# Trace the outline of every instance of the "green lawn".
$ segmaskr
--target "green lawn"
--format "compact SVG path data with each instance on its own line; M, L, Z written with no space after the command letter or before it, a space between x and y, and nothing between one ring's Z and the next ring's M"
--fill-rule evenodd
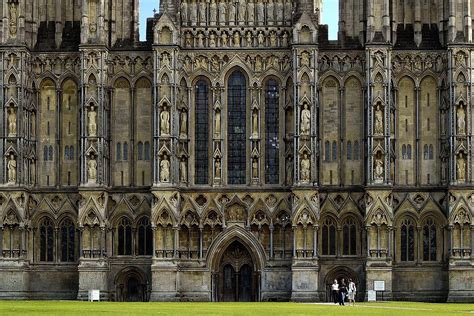
M75 301L0 301L0 315L59 315L63 316L70 315L80 315L84 316L93 315L188 315L196 316L201 315L260 315L264 316L287 315L335 315L339 316L352 315L401 315L405 316L420 315L474 315L474 304L441 304L397 302L359 303L356 307L340 306L325 304L279 303L130 303L96 302L92 303Z

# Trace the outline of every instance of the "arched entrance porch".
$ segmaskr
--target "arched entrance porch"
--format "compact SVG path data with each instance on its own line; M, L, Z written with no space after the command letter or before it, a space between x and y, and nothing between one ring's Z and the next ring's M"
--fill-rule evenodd
M149 300L148 280L143 272L139 268L133 267L128 267L120 271L117 275L114 282L116 291L116 296L115 294L116 301L129 302L145 302Z
M262 246L254 236L241 226L234 226L229 228L214 241L209 250L207 258L212 272L212 277L211 284L212 290L211 297L212 301L260 301L261 275L261 271L265 261L265 253Z
M343 278L347 285L349 279L352 279L356 286L357 292L357 296L358 298L363 290L359 278L356 272L350 268L343 266L338 266L329 271L324 280L325 284L326 294L326 301L331 302L333 301L332 295L332 291L331 286L336 279L339 284Z

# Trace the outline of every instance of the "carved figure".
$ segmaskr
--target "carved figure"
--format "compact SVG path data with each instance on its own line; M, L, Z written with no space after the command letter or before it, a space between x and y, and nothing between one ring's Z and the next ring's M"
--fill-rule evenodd
M186 109L182 109L181 113L180 117L181 116L180 134L180 137L185 138L186 138L187 134L187 114Z
M465 128L466 124L465 115L465 111L464 107L462 103L460 103L459 107L458 105L457 116L457 124L458 134L465 134Z
M217 7L216 0L212 0L210 4L210 8L209 21L211 25L215 25L217 21Z
M226 47L228 44L228 36L226 32L223 32L221 36L221 43L223 47Z
M88 180L91 182L95 182L97 178L97 162L94 155L91 155L87 164L88 166L88 170L87 168L88 174Z
M187 164L186 159L187 158L183 157L180 162L180 181L183 182L187 182Z
M277 38L275 30L274 32L273 30L270 34L270 46L272 47L276 47L277 45Z
M229 25L233 25L235 24L236 12L236 7L233 1L234 0L231 0L228 5L229 17L228 15Z
M246 43L247 47L251 47L253 43L252 38L252 34L249 30L246 34Z
M288 155L286 162L286 181L287 185L291 185L293 182L293 159L291 155Z
M234 43L233 44L234 47L240 47L240 35L238 31L236 31L235 33L234 31L233 39Z
M375 134L383 134L384 130L383 117L383 112L380 104L377 104L375 114Z
M457 158L456 173L457 171L457 180L460 182L464 182L465 180L465 176L466 164L464 156L462 153L460 153Z
M207 23L206 10L206 2L205 0L201 0L199 4L199 15L200 23L201 25L205 25Z
M10 22L9 20L10 26L9 30L11 36L15 36L17 32L17 5L16 3L12 1L9 5L9 16Z
M302 51L301 58L301 66L305 66L310 67L310 57L308 52L304 51L303 53Z
M88 112L88 135L92 137L97 136L97 111L96 113L95 108L92 104Z
M301 134L304 135L308 135L310 134L311 120L311 112L308 107L308 105L306 102L303 104L303 108L301 111Z
M215 32L211 32L210 36L209 37L209 47L214 48L216 47L216 37L214 33Z
M219 3L219 23L220 25L224 25L226 22L227 5L225 1L226 0L221 0Z
M258 34L257 41L258 39L258 45L259 47L263 47L265 43L265 37L262 31L261 30Z
M375 164L375 168L374 172L375 176L375 180L383 180L383 176L384 172L383 162L381 157L377 158L376 157Z
M196 25L197 21L197 16L198 12L196 0L192 0L190 4L190 20L192 25Z
M15 108L12 106L10 106L8 110L8 136L11 137L12 137L16 136L17 132L16 113Z
M170 161L168 160L168 156L165 154L164 154L160 162L160 181L163 182L169 182L170 178Z
M281 45L284 47L288 46L288 34L285 30L285 32L283 32L282 38Z
M167 53L164 53L162 57L162 67L169 67L170 65L170 61L169 57Z
M253 137L257 138L258 136L258 110L256 109L255 108L252 112L252 131Z
M11 154L7 164L8 174L8 182L11 183L15 183L16 181L16 173L17 163L14 155L13 153Z
M238 1L239 9L239 15L238 13L239 22L242 24L244 24L246 20L246 15L247 5L246 0L240 0Z
M165 104L162 109L161 113L160 114L160 120L161 134L164 135L169 135L170 133L170 114L167 105Z
M268 0L267 7L267 22L269 22L269 24L273 24L274 18L274 5L273 0Z
M257 179L258 179L258 160L255 156L252 160L252 178Z
M286 23L290 23L292 18L292 4L291 0L286 0L284 5L284 9L285 21Z
M255 16L254 9L255 11L255 6L253 2L253 0L249 0L249 1L247 4L247 18L248 24L253 25L254 23Z
M221 116L220 109L216 109L215 114L215 135L216 137L220 137L221 125Z
M283 20L284 5L283 4L282 0L277 0L276 5L275 3L276 8L275 11L276 15L276 19L275 19L278 24L282 24Z
M265 10L263 0L257 0L257 21L259 25L263 24L264 20L264 12Z
M216 158L215 163L215 177L217 178L221 178L221 163L220 158Z
M310 179L310 161L308 157L308 155L306 152L303 155L302 159L301 157L301 180L302 182L309 183Z
M199 32L197 36L197 46L201 48L204 47L204 36L202 32Z
M186 1L187 0L182 0L180 8L181 12L181 20L183 24L187 24L188 22L188 5Z

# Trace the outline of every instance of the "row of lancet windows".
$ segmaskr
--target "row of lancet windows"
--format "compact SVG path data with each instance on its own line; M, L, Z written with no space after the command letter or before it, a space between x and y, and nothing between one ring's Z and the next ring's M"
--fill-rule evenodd
M150 144L147 140L145 143L141 142L138 142L137 147L137 159L140 160L149 160L151 159L150 148ZM118 142L116 145L116 161L127 161L129 158L129 146L127 142L124 142L122 147L122 143Z
M423 159L426 160L433 160L434 158L434 148L432 144L425 144L423 147ZM405 160L411 160L412 158L412 146L409 144L403 144L402 147L402 159Z
M338 146L336 141L332 141L332 147L330 141L326 141L325 143L324 150L324 161L327 162L334 162L338 160ZM358 140L353 143L350 141L347 142L346 154L347 160L360 160L360 145Z

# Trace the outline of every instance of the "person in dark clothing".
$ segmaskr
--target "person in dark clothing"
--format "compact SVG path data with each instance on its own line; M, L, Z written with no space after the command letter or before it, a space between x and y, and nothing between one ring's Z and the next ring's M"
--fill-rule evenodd
M345 305L344 300L345 300L345 296L347 292L347 286L346 286L344 278L342 278L340 283L339 286L339 305Z

